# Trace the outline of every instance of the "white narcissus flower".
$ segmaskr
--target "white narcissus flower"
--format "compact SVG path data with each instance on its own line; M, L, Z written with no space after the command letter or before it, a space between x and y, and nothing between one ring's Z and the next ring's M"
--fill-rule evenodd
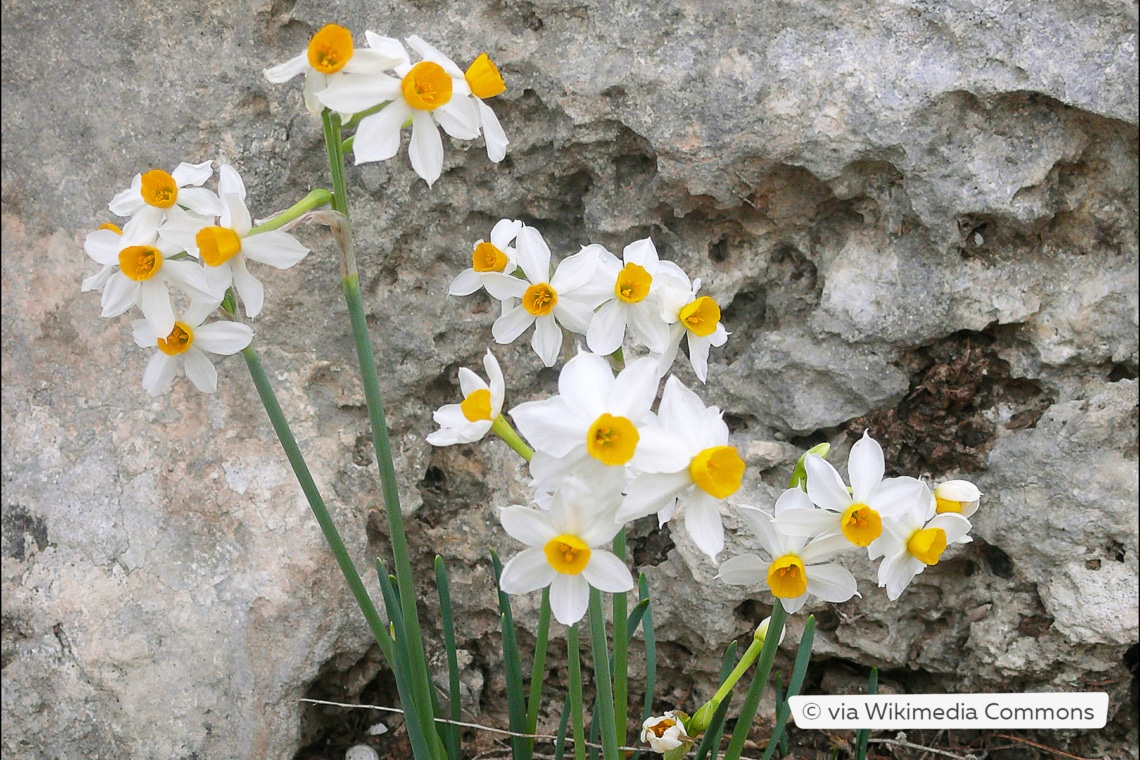
M489 241L481 240L477 241L472 252L472 266L456 276L449 286L449 295L462 296L470 295L484 286L483 276L488 273L498 273L509 274L515 271L516 250L512 245L523 226L521 221L503 219L496 223L491 232Z
M689 359L696 376L704 383L707 378L707 361L710 347L724 345L729 335L720 321L721 311L718 303L710 296L696 296L702 282L698 279L690 285L687 275L682 271L683 287L672 285L664 287L661 292L661 317L670 327L670 339L660 359L659 374L664 375L672 365L676 357L682 338L687 338Z
M788 613L794 613L802 607L809 595L831 602L843 602L857 594L857 583L851 573L841 565L826 562L846 548L842 536L834 536L810 541L806 538L785 536L778 531L772 515L752 507L742 506L739 513L759 539L770 560L751 554L730 558L720 565L717 577L731 585L751 585L764 581L773 595L779 598ZM785 491L776 502L775 511L777 517L786 509L806 507L807 496L797 487Z
M555 365L561 351L563 339L560 325L575 333L585 334L593 314L593 304L576 298L576 292L589 286L596 272L597 251L589 247L559 263L554 275L550 277L550 250L538 231L531 227L523 226L516 235L517 262L526 279L519 278L504 273L488 271L482 275L483 285L492 296L500 300L517 299L518 304L503 313L492 326L492 334L496 342L503 344L512 343L533 324L535 328L531 345L547 367Z
M982 494L976 485L968 481L962 480L953 480L942 483L933 489L934 496L936 500L936 513L957 513L966 518L970 517L977 511Z
M500 519L505 532L529 547L513 558L503 567L499 587L508 594L526 593L549 586L551 609L559 623L570 625L577 623L587 611L590 587L611 593L626 592L633 588L633 579L627 567L616 555L601 547L611 541L622 528L613 518L618 496L596 494L579 478L567 478L554 493L549 512L522 506L510 506L500 510Z
M171 260L167 257L184 250L177 244L159 236L145 216L136 216L129 221L120 233L105 226L88 234L84 243L85 252L103 267L103 271L83 282L83 290L102 288L102 317L113 317L125 313L133 304L138 306L156 334L167 335L174 328L175 318L168 286L172 285L196 300L218 302L211 294L201 267L196 262Z
M485 382L473 372L465 367L459 369L459 382L464 398L461 403L445 405L435 412L433 418L442 428L427 436L427 442L437 447L472 442L482 439L491 428L495 419L500 415L505 393L505 382L500 366L489 349L484 356L484 366L490 382Z
M670 519L677 508L684 514L686 529L696 545L714 560L725 544L719 506L740 487L746 466L735 447L728 445L729 432L718 407L706 407L699 397L673 375L667 381L658 412L658 421L663 428L674 433L684 450L687 465L677 471L639 474L633 481L618 513L618 520L625 522L657 512L661 524Z
M615 469L623 475L626 464L644 472L676 471L686 466L690 460L683 445L668 431L656 426L650 408L655 398L658 381L655 360L647 357L628 364L616 377L604 357L582 352L564 366L559 377L559 394L549 399L521 404L509 412L520 432L537 451L530 466L537 484L548 486L568 472L579 471L591 478L606 478Z
M592 352L605 355L612 354L623 345L626 328L652 352L662 354L668 349L671 330L661 316L660 295L663 283L670 282L675 288L688 285L684 272L672 262L660 260L652 240L646 237L625 247L621 262L607 251L599 260L600 277L604 277L611 286L610 291L592 319L587 334L587 344Z
M354 48L351 32L337 24L327 24L313 35L305 51L284 63L264 70L263 74L269 82L277 84L286 82L303 73L305 77L303 95L306 108L311 114L318 115L324 110L316 95L327 87L331 77L340 72L347 74L379 74L397 65L403 59L386 54L385 50L359 49Z
M640 738L642 742L649 744L651 751L661 754L667 753L693 741L688 735L682 720L675 711L666 711L663 716L652 716L643 722Z
M208 189L201 187L213 174L212 161L206 161L198 164L180 163L172 173L156 169L135 176L130 187L116 195L109 204L110 211L116 215L138 219L145 227L156 228L165 218L176 218L186 211L203 218L215 216L221 212L221 203L217 195Z
M897 600L915 576L923 572L927 566L937 564L947 547L954 544L968 543L972 540L968 534L972 524L964 517L956 513L936 514L935 499L924 483L925 507L916 507L884 522L884 532L881 541L883 558L878 571L878 585L885 588L891 601Z
M469 86L477 109L481 126L484 134L488 158L493 162L498 163L505 157L508 140L494 112L484 101L505 91L506 86L498 69L485 52L479 55L467 70L464 75Z
M187 377L202 393L214 393L217 386L217 373L206 352L222 355L231 355L246 348L252 340L253 332L249 326L240 323L221 321L203 324L205 320L217 307L217 303L195 302L186 310L170 332L160 339L146 320L133 321L133 338L140 347L158 349L149 362L143 375L143 387L152 395L158 395L165 391L181 366Z
M308 254L309 250L284 231L272 230L251 235L252 219L245 202L246 189L238 173L231 166L223 165L220 169L219 189L224 205L218 225L203 226L188 220L173 220L163 227L160 234L174 241L201 260L210 292L219 302L231 284L242 301L247 317L253 318L259 315L264 303L264 286L248 270L246 259L283 269L293 266Z
M403 125L410 119L413 126L409 154L413 169L430 185L441 176L443 160L443 147L437 124L456 139L475 139L479 133L479 114L464 74L453 61L416 36L408 38L407 43L424 59L413 65L402 45L396 40L366 32L370 48L399 59L394 69L399 78L380 73L348 74L333 79L316 97L326 106L342 113L359 113L386 102L381 110L362 119L357 127L353 141L354 160L356 164L390 159L398 152Z
M852 446L847 465L852 487L849 491L835 467L819 456L811 453L805 457L808 498L820 509L812 509L811 504L778 516L778 528L785 534L806 537L842 535L854 546L867 548L871 560L883 555L878 539L882 536L884 521L915 507L921 507L929 491L922 482L910 477L884 478L885 462L881 446L865 432L864 436Z

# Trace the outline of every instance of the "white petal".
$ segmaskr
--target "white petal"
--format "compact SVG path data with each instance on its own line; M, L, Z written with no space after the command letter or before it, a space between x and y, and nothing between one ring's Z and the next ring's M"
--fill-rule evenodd
M417 34L406 38L407 45L425 60L439 64L450 75L457 78L464 78L464 73L451 59L436 48L422 39Z
M587 425L592 423L596 418L607 410L607 404L614 386L614 378L613 373L605 359L594 354L580 353L565 364L559 376L558 384L559 394L573 415L586 420Z
M221 355L231 355L243 350L249 345L253 337L253 330L248 325L232 322L219 321L203 325L194 330L194 345L202 350Z
M736 585L749 586L762 583L766 580L766 574L769 563L752 554L746 554L741 556L731 558L720 564L718 569L717 578L730 585Z
M251 260L270 265L280 269L286 269L301 261L310 251L289 234L279 230L275 230L248 236L241 241L243 254Z
M630 572L625 563L612 553L605 550L593 549L586 567L582 571L582 576L589 585L604 592L617 593L628 591L633 588L633 580Z
M656 397L659 381L656 371L656 363L652 358L644 357L629 364L616 376L610 397L613 413L628 417L635 420L641 420L649 411Z
M519 304L506 312L495 321L492 326L492 335L496 342L502 344L510 344L516 339L535 321L535 317Z
M808 593L806 592L798 597L789 599L787 598L781 598L780 601L785 610L789 614L793 614L802 608L808 597Z
M551 583L550 598L551 609L558 621L565 625L572 625L580 621L587 611L589 600L589 584L579 575L571 575L557 574Z
M352 56L345 64L342 70L345 74L380 74L391 69L408 60L401 47L400 51L403 55L393 55L383 49L361 48L356 48Z
M595 313L586 333L587 344L592 352L603 355L608 355L613 353L622 346L625 334L626 322L626 314L623 303L616 299L602 305L600 309Z
M967 535L971 528L970 522L961 515L953 513L943 513L932 519L926 527L940 528L945 532L948 545L961 542L961 539Z
M119 264L119 254L123 247L121 243L121 234L109 229L100 229L88 233L84 241L84 249L87 254L98 263L105 266L114 266Z
M233 286L242 301L247 317L254 318L259 315L263 307L264 299L264 288L261 282L249 272L242 257L240 256L231 260L233 271Z
M568 257L559 263L550 281L551 286L559 293L570 293L588 284L593 278L598 266L598 255L595 247L585 247L578 253Z
M413 169L431 186L439 177L442 171L443 157L443 147L438 128L428 112L412 110L412 136L409 148L409 156Z
M671 502L686 489L692 487L693 483L687 471L668 473L641 474L630 485L628 494L623 501L616 517L620 522L626 522L658 512L670 506Z
M162 265L161 278L168 281L193 299L205 301L210 301L215 298L206 279L203 267L193 260L175 260L165 259Z
M135 304L136 295L138 284L128 278L119 271L111 275L104 286L101 296L102 317L114 317L122 314Z
M863 437L852 446L848 461L848 472L852 489L853 502L866 503L872 489L882 480L884 472L884 456L881 446L865 432Z
M793 508L785 510L778 515L775 522L775 526L780 533L789 536L810 538L826 533L840 530L840 513L813 508Z
M684 522L686 530L698 548L706 554L715 563L717 554L724 549L724 533L717 502L711 499L696 497L688 501L683 508L685 517Z
M630 464L637 470L648 473L667 472L687 472L691 459L689 448L681 436L664 428L644 426L639 429L640 437Z
M500 300L511 298L522 298L529 286L526 281L514 276L497 272L488 272L481 275L481 281L483 285L492 296Z
M474 269L470 268L463 271L453 279L449 286L448 295L461 296L470 295L483 287L483 278Z
M507 146L509 142L494 111L481 100L477 100L477 107L484 134L488 159L495 163L499 163L505 158Z
M802 489L797 487L786 489L778 498L773 511L774 516L779 519L785 511L796 509L800 509L813 510L813 505L809 497Z
M747 506L741 505L738 514L746 523L759 540L761 545L770 556L775 557L785 554L788 546L798 540L793 538L789 539L780 534L773 523L773 517L766 512Z
M490 234L490 240L492 244L501 250L506 251L507 247L514 241L523 225L522 221L502 219L495 224Z
M623 251L623 262L628 263L634 263L652 272L656 270L659 259L657 251L650 237L630 243Z
M805 468L807 476L807 492L812 502L821 508L839 512L845 511L853 502L839 474L831 464L817 455L809 454L805 459Z
M549 541L557 536L558 532L553 526L549 517L545 512L527 507L519 506L511 506L499 510L500 521L505 531L513 538L529 546L542 548Z
M402 43L397 39L389 37L384 37L371 31L365 31L368 47L395 61L394 67L409 65L410 60Z
M174 327L175 317L171 304L169 293L165 283L161 278L154 277L139 284L136 293L136 300L144 316L154 329L157 336L163 337L168 336Z
M707 379L707 359L710 346L710 342L709 338L704 338L688 333L688 349L690 362L696 376L704 383Z
M186 187L180 189L178 194L177 203L195 213L210 216L216 216L222 212L222 203L215 193L205 188L197 187Z
M660 319L659 310L648 299L641 303L630 305L626 310L626 321L631 333L635 336L652 352L660 352L664 351L669 342L670 332L668 325Z
M536 327L532 337L532 347L541 359L545 367L552 367L557 361L561 352L563 341L562 331L552 315L536 317L535 323Z
M880 587L886 587L888 598L892 601L897 600L915 576L925 569L924 564L904 551L899 554L889 555L883 559L879 567L878 580Z
M501 367L489 348L485 353L483 362L488 378L492 401L492 416L500 414L505 392L505 381Z
M582 335L586 334L594 316L594 312L589 306L571 298L560 298L553 308L553 316L558 322L572 332Z
M454 138L464 140L472 140L477 138L479 134L479 116L472 97L465 96L455 96L447 103L432 111L432 115L447 134Z
M113 266L104 266L98 273L90 277L84 279L81 284L81 292L87 292L95 290L101 290L114 273L115 269Z
M402 97L400 80L381 74L374 75L346 75L330 78L328 86L316 94L317 99L326 107L342 113L359 113L386 102L391 103L379 112L382 113L397 105L410 111ZM363 127L363 121L357 127Z
M829 535L824 535L813 539L798 551L798 555L805 564L816 564L829 561L836 556L847 552L852 549L852 545L841 532L836 532Z
M907 511L916 510L924 515L929 505L929 500L926 496L927 488L923 482L910 477L887 478L872 488L866 503L882 516L894 518Z
M675 375L668 378L662 396L658 414L661 424L676 432L693 435L709 426L709 412L700 397L688 388ZM713 445L723 445L727 443L727 426L718 419L723 430L723 440L713 440L706 447L703 440L694 442L690 448L694 453Z
M131 187L116 194L109 204L109 209L112 213L122 217L132 217L146 204L141 197L141 174L136 174L132 182Z
M201 391L205 393L214 393L217 388L217 375L216 370L209 358L201 351L192 346L184 352L184 368L187 378Z
M271 83L283 83L304 72L309 69L307 50L299 55L283 63L263 70L264 77Z
M137 346L145 348L154 348L157 344L157 338L152 327L144 320L134 320L132 323L132 336Z
M182 362L176 357L167 355L158 350L151 358L144 372L143 381L143 387L152 395L159 395L168 387Z
M206 182L213 174L213 160L208 160L197 164L192 164L185 162L180 163L171 174L177 185L181 189L186 189L185 185L199 186ZM178 198L181 203L181 191Z
M510 414L520 432L532 446L555 457L562 457L567 455L573 447L584 444L586 429L581 420L568 413L563 399L556 397L550 399L523 403L511 409Z
M411 114L411 108L401 100L390 104L377 113L362 120L356 130L352 147L355 164L386 160L395 156L400 146L400 135L403 124Z
M534 284L546 282L549 275L550 250L538 231L531 227L525 226L520 230L516 239L517 261L530 283Z
M183 311L181 321L190 326L196 328L203 324L208 317L212 315L221 303L221 298L213 301L200 301L196 300L191 302L190 306ZM197 340L198 332L196 329L195 334L195 340Z
M530 548L513 557L504 567L500 577L500 589L509 594L527 593L550 585L557 573L547 560L544 551L540 548Z

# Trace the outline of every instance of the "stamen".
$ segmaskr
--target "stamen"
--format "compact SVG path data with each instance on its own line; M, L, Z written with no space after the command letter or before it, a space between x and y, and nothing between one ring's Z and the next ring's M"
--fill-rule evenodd
M460 404L461 411L469 422L484 421L491 421L491 395L489 389L477 389L467 396Z
M130 279L139 282L147 280L156 274L161 268L163 261L163 257L159 250L151 246L139 246L130 246L120 251L119 262L122 273Z
M178 187L172 175L164 171L155 169L142 175L140 192L143 199L149 205L161 208L170 208L175 204L178 196Z
M166 338L157 338L157 347L164 353L171 356L177 355L186 351L192 344L194 337L192 328L181 322L175 322L174 328Z
M314 34L309 43L307 52L309 64L315 70L323 74L331 74L341 70L352 56L354 51L351 33L345 28L335 24L328 24Z
M201 229L196 235L196 243L200 253L202 261L207 265L213 267L220 266L228 261L241 251L241 244L240 239L234 230L218 226L212 226Z
M692 332L698 336L705 337L715 332L721 316L719 305L711 297L702 296L682 308L679 314L680 321Z
M851 543L860 547L866 547L882 534L882 523L881 518L877 511L862 503L854 503L844 511L840 521L841 530Z
M624 266L615 283L615 295L625 303L639 303L648 296L652 280L652 276L642 267L632 262Z
M493 97L505 91L505 83L497 67L484 52L474 61L465 73L465 77L475 97L482 99Z
M477 272L503 272L508 262L508 258L505 253L489 242L482 242L475 247L472 256L472 268Z
M591 456L609 466L621 466L632 460L639 438L639 433L631 421L624 417L601 414L591 426L587 435L587 451Z
M526 290L522 299L522 304L526 311L535 316L544 316L549 314L553 311L558 299L556 291L547 283L540 283L529 286Z
M657 738L661 738L666 732L670 728L677 725L677 721L672 719L663 717L658 720L657 723L647 726L646 729L654 734Z
M928 566L937 564L941 555L947 547L946 532L940 528L927 528L916 531L907 542L907 550L914 557Z
M724 499L736 492L740 487L745 469L745 464L733 446L718 446L703 450L692 459L689 466L690 475L699 488L715 498Z
M588 564L591 553L590 548L580 539L576 536L568 534L562 534L548 541L544 547L544 551L548 562L558 573L572 575L580 574Z
M402 94L409 105L419 110L432 111L449 102L452 96L453 86L451 78L440 64L429 61L422 61L414 66L402 79Z
M767 581L770 589L775 596L784 599L792 599L803 595L807 589L807 581L806 574L802 560L796 555L788 554L774 560L769 567L767 575Z

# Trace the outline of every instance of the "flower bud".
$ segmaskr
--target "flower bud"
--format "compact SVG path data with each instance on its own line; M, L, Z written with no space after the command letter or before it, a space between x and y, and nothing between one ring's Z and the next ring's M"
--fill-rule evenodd
M644 721L640 737L642 742L648 743L651 750L660 754L664 754L693 743L686 729L684 721L685 714L678 711L667 711L663 716L651 717Z
M937 512L941 514L949 512L960 514L964 517L969 518L977 511L982 494L976 485L968 481L962 480L952 480L943 483L936 487L933 492L937 503Z
M754 640L763 643L767 635L771 622L771 617L769 616L762 621L757 628L754 634ZM786 628L781 629L779 644L782 644L786 635Z

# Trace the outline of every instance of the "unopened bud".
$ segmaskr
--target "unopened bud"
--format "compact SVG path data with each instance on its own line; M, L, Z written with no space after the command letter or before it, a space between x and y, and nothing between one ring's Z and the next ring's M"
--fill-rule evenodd
M771 622L771 617L769 616L762 621L757 628L754 634L754 639L762 643L766 638ZM783 643L786 633L786 628L781 629L779 644Z

